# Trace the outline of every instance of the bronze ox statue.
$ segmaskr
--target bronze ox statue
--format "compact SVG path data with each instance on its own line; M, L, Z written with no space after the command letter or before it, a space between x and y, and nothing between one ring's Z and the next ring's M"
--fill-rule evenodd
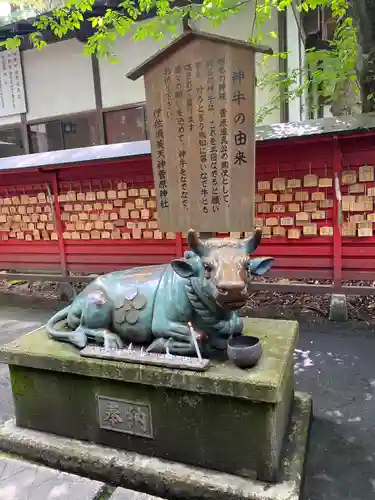
M244 324L236 312L247 302L249 292L247 287L252 275L262 275L269 270L274 259L270 257L250 258L261 241L261 229L256 229L248 239L216 238L201 241L193 229L188 232L189 249L182 258L173 260L170 264L135 268L99 276L82 291L69 306L53 316L47 323L47 331L52 338L70 343L83 349L90 340L110 348L122 348L124 342L147 346L148 352L167 352L188 357L196 352L188 323L197 331L202 333L198 338L203 349L224 350L231 335L241 335Z

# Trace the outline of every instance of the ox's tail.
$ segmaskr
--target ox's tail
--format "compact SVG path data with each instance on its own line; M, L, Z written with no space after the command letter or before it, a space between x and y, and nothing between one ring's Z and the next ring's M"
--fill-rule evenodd
M65 308L58 312L49 319L46 325L46 329L50 337L54 339L59 341L71 343L79 348L85 347L87 343L87 337L83 330L82 331L79 327L75 330L65 330L62 328L68 326L67 320L70 306L65 307ZM56 326L63 321L63 324L59 327Z

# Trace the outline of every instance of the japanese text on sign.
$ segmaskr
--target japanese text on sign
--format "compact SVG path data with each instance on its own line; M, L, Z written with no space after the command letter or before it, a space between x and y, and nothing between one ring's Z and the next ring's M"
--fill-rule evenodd
M150 114L154 113L154 125L150 131L154 174L158 200L158 217L162 230L186 231L191 227L199 227L201 231L231 231L252 229L254 209L254 120L253 116L254 102L254 53L243 47L230 47L208 41L203 43L197 42L174 53L165 59L145 76L147 102L150 103Z
M6 51L0 52L0 117L26 112L26 107L23 80L22 69L19 50L10 50Z
M168 197L168 187L166 173L165 141L163 124L162 117L162 112L160 108L157 108L153 113L155 133L156 135L156 142L157 152L156 150L157 157L156 161L158 176L158 184L161 208L168 208L169 204Z
M153 433L151 417L151 407L147 404L141 404L128 401L101 396L97 396L99 419L99 423L101 428L128 434L132 434L150 438L153 438Z

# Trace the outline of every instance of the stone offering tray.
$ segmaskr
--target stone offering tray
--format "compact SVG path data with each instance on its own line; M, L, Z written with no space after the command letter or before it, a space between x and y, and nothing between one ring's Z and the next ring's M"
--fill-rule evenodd
M210 364L210 360L206 359L199 360L198 358L173 355L169 354L165 354L149 353L138 347L119 349L105 349L99 346L88 346L80 351L80 355L84 357L101 359L146 365L162 366L168 368L180 369L196 371L203 371L207 370Z

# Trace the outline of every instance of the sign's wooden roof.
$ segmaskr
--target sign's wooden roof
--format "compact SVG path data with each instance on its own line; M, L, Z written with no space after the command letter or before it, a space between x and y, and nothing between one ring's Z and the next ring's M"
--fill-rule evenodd
M136 68L127 74L126 77L132 80L136 80L157 64L159 64L169 56L187 45L192 41L197 39L235 46L248 49L253 51L271 55L273 53L272 49L265 46L253 44L243 41L231 38L194 30L186 30L179 36L165 47L161 49Z

